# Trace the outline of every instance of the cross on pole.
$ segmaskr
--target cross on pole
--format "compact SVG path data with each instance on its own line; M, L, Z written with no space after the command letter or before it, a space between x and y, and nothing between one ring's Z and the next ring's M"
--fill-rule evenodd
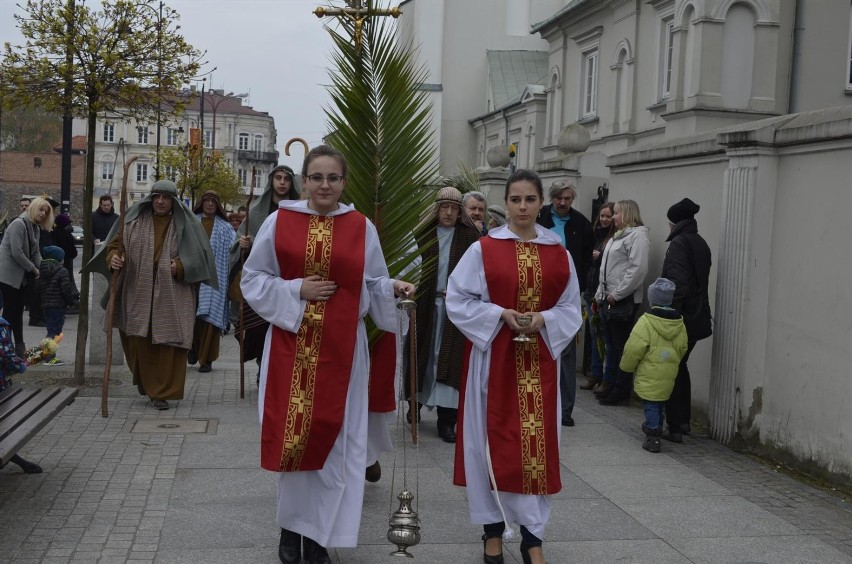
M402 13L398 7L387 9L382 9L372 8L363 5L363 0L346 0L348 6L344 8L335 8L317 7L313 12L319 19L328 16L342 16L350 18L354 24L354 34L356 54L360 55L362 42L362 29L364 24L367 19L373 16L390 16L397 19Z

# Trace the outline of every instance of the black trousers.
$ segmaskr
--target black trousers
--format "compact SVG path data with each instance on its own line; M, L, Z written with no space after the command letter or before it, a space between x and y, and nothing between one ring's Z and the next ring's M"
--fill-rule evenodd
M4 283L0 283L0 292L2 292L3 302L3 316L9 323L12 329L15 345L23 346L24 342L23 335L23 317L25 293L23 288L15 288Z
M677 375L672 393L665 405L666 411L666 419L670 428L677 431L682 424L689 424L691 420L691 381L687 363L691 353L696 344L696 341L689 341L687 350L680 362Z
M607 317L605 323L605 330L609 333L611 345L613 349L612 353L612 357L615 361L620 363L624 348L635 323L640 304L634 304L632 314L628 319L622 320ZM616 366L615 390L620 394L625 395L629 395L632 391L633 377L633 373L622 371L620 367ZM603 315L606 316L606 307L602 311ZM607 357L611 356L608 351Z

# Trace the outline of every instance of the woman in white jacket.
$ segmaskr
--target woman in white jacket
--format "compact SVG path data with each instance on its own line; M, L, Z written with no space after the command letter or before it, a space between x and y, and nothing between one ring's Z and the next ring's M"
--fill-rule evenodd
M607 244L603 253L598 288L595 298L596 304L600 311L608 357L615 360L614 381L605 380L599 390L595 391L602 405L613 405L626 404L629 400L632 388L632 374L619 370L618 365L626 342L630 334L643 298L644 280L648 270L649 239L648 230L643 224L637 203L632 200L622 200L615 203L613 221L617 231Z

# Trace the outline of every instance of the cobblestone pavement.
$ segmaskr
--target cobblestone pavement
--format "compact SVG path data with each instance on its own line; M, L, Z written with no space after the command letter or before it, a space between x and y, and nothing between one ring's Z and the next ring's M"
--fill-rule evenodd
M100 417L99 389L89 386L21 451L23 456L45 467L42 475L25 475L13 464L0 471L0 562L87 563L206 563L277 562L278 529L274 521L275 477L258 468L259 452L254 365L246 365L246 398L240 400L238 364L225 359L209 374L198 374L196 366L188 369L186 398L167 412L155 411L134 389L125 368L113 369L108 419ZM784 475L699 435L688 436L682 446L665 443L662 455L641 450L640 407L601 407L588 392L579 392L574 428L563 428L561 456L564 491L552 497L553 510L545 546L548 562L723 563L852 563L852 504ZM383 477L379 484L367 484L358 549L332 549L332 561L350 563L399 562L385 538L389 514L397 507L393 496L402 489L403 478L417 494L416 504L422 520L422 542L411 550L417 559L445 563L482 562L481 529L469 523L464 491L451 484L453 448L436 437L435 415L424 410L421 447L382 457ZM522 562L514 539L504 547L507 562ZM223 359L236 358L235 339L223 337ZM25 384L45 379L48 368L35 370L18 380ZM53 381L70 382L70 373L56 368ZM99 378L102 369L94 366L89 376Z

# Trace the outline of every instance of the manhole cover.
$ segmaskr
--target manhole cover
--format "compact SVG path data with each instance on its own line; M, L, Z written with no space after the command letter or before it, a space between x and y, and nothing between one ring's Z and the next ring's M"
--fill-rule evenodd
M217 420L207 419L175 419L139 419L133 424L132 432L137 433L159 433L180 434L215 433Z

